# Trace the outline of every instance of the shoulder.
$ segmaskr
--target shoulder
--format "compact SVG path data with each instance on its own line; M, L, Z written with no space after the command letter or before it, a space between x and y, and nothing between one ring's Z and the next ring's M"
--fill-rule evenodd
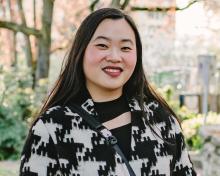
M79 121L79 117L80 118L78 114L73 112L68 106L55 106L48 109L44 112L37 118L33 124L31 129L34 130L41 130L47 131L50 133L52 133L52 131L60 129L71 128L71 125L73 121Z
M42 121L45 124L50 126L53 125L61 125L65 127L69 127L72 122L75 127L77 122L77 124L79 124L84 123L83 119L78 112L69 106L55 106L48 109L41 115L40 115L35 123L35 125L38 121Z
M51 107L41 114L39 118L41 119L45 119L50 117L54 117L62 115L65 115L66 108L62 106L56 105L58 106L55 106Z
M151 123L149 124L155 125L161 127L161 131L163 131L163 133L168 135L169 133L169 136L172 135L176 136L176 134L181 134L182 132L182 130L179 122L176 116L175 116L170 112L168 108L164 107L159 101L155 100L148 100L147 102L146 100L144 106L145 110L144 110L147 115L148 121Z
M63 135L68 131L70 131L76 129L87 128L84 126L86 126L85 122L83 122L82 118L76 113L72 111L71 110L68 106L54 106L45 111L42 115L40 115L38 119L34 122L30 130L30 131L29 135L34 136L35 136L40 139L44 139L45 141L49 141L49 139L53 139L52 140L55 145Z
M73 118L79 116L78 114L73 112L68 106L56 106L52 107L48 109L43 113L40 115L37 121L40 120L44 122L45 123L60 123L71 120Z

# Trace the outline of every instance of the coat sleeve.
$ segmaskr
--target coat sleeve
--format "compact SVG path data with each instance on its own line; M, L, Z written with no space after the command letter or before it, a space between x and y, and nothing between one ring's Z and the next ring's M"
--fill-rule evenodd
M182 131L178 122L174 117L173 122L174 120L174 124L176 139L176 154L174 164L174 169L172 175L173 176L196 176L196 173L194 169L188 153L184 140L184 137Z
M21 156L20 172L20 176L39 176L56 175L60 172L59 170L59 166L56 149L53 141L45 125L41 119L38 119L32 127L29 132L29 134L26 140Z

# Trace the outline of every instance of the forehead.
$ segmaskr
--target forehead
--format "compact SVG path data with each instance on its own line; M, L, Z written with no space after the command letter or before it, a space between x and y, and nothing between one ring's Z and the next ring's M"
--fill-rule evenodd
M118 40L129 39L133 41L135 41L135 35L133 30L126 20L122 18L123 19L106 19L101 22L98 26L92 38L93 39L97 38L99 36L104 36L111 39L112 40Z

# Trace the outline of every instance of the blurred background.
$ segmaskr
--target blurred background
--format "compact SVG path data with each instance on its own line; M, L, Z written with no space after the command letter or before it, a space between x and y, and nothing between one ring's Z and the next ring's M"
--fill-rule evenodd
M147 77L168 102L180 119L187 146L192 160L199 176L220 176L220 170L220 88L220 0L80 0L76 1L66 0L0 0L0 176L11 176L18 175L19 157L31 122L38 112L45 97L49 92L59 74L62 63L74 37L76 31L83 19L94 10L106 7L113 7L122 9L132 16L138 27L143 41L143 59L144 67Z

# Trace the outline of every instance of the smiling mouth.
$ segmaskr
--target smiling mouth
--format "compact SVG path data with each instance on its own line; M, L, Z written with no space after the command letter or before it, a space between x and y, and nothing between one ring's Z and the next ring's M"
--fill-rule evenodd
M119 67L118 67L106 66L108 67L104 67L102 70L108 75L112 77L116 77L120 76L121 72L122 74L123 69Z

